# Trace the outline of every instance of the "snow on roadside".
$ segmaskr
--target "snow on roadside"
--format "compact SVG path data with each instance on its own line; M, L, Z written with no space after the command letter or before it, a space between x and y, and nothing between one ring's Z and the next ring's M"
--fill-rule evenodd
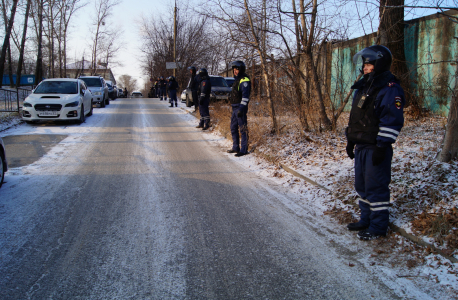
M357 196L353 186L354 180L353 161L348 158L345 151L346 140L343 133L323 133L303 139L300 134L293 132L269 140L269 147L258 146L255 153L234 160L260 175L288 188L296 197L292 200L297 205L314 211L316 215L335 223L337 227L345 228L346 223L357 220L359 215L355 200ZM424 221L421 217L423 213L451 215L458 206L458 161L447 164L438 162L435 158L439 150L444 132L444 118L431 117L417 122L407 122L394 147L392 170L391 196L393 205L390 211L390 221L409 232L438 247L451 256L458 258L457 246L446 240L429 236L427 230L422 232L421 226L412 224ZM411 282L432 294L436 294L447 299L458 299L458 263L453 263L429 249L420 246L392 232L388 237L369 242L361 242L373 253L361 262L368 266L377 265L391 280L405 280L406 286ZM222 138L218 131L214 130L203 135L223 149L231 149L232 141ZM330 193L290 174L280 167L279 163L284 164L334 192ZM193 115L187 114L183 118L194 123L198 123ZM269 162L261 157L275 157L275 163ZM458 226L448 229L458 234ZM456 240L456 235L447 234ZM431 228L431 224L427 223L425 227ZM185 109L190 113L193 109Z
M270 147L258 147L256 153L238 158L230 156L233 160L267 179L272 180L290 190L293 196L290 203L284 203L298 214L303 213L300 208L313 212L342 232L345 231L345 223L359 215L354 205L356 195L353 186L354 176L353 161L347 158L345 151L345 140L342 134L326 133L308 137L312 142L306 140L292 132L269 140ZM391 221L399 226L431 243L435 242L438 247L445 249L450 242L445 240L440 243L426 232L432 225L426 221L428 217L450 212L458 206L458 163L443 164L435 160L443 134L443 118L431 118L420 122L411 122L406 125L395 145L391 189L394 202L391 211ZM366 266L376 266L391 280L404 280L407 285L414 284L448 299L458 299L458 264L454 264L444 258L393 233L387 238L369 242L359 242L355 235L346 234L340 238L358 251L362 248L372 253L360 260ZM115 109L108 106L103 109L99 109L81 125L56 124L49 126L33 126L21 123L18 119L12 118L6 123L0 122L0 131L2 136L13 134L67 134L72 139L77 139L98 129L96 125ZM291 167L303 175L332 190L332 194L291 175L279 166L280 162ZM226 139L215 130L202 135L208 140L223 149L230 149L233 142ZM186 108L178 115L192 126L197 124L196 118L189 113L194 109ZM51 150L44 159L50 159L62 150L68 140L64 140ZM19 168L10 170L9 175L19 180L24 175ZM262 158L267 156L276 157L275 164ZM458 258L456 247L450 254ZM423 213L428 214L422 219L415 219ZM458 232L457 227L448 230ZM34 166L28 166L28 170L33 170ZM422 227L426 234L420 234ZM345 241L349 236L355 239Z

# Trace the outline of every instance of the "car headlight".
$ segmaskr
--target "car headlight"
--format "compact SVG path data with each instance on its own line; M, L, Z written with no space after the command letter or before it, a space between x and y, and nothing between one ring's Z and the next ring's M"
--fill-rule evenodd
M75 101L70 103L69 103L64 106L66 107L77 107L79 105L79 101Z
M24 102L23 105L25 107L32 107L32 105L30 103L26 102Z
M100 92L93 92L93 95L102 95L102 93Z

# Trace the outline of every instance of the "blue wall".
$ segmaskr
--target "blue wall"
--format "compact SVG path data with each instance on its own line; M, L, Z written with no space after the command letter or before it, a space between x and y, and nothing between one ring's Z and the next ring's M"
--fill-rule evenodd
M35 75L21 75L21 79L20 82L21 86L33 85L35 82ZM3 75L2 85L5 86L9 86L10 84L10 80L9 75ZM16 84L16 79L17 75L15 74L13 74L13 83Z
M456 63L449 62L458 60L458 41L453 37L458 36L458 25L442 15L436 14L406 22L405 33L405 53L411 81L411 87L422 102L424 107L436 113L447 115L455 81ZM332 101L338 106L360 72L353 65L352 59L353 55L363 48L374 44L376 34L376 33L340 43L334 44L332 48L331 86L329 90ZM345 108L350 109L351 100ZM452 14L450 10L447 14ZM454 14L458 14L455 10Z

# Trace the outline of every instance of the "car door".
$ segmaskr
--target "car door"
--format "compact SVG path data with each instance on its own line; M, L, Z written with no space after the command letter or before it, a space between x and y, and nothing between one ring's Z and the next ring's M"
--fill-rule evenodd
M91 108L91 102L92 94L88 89L84 81L80 81L80 91L82 94L84 109L85 110L84 112L85 114L89 112Z

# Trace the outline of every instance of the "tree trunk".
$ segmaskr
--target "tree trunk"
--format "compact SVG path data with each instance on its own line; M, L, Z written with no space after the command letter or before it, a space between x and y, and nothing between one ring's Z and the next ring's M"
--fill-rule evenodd
M13 4L11 10L10 19L9 17L8 25L6 29L2 50L0 58L0 87L2 87L3 76L7 50L9 46L9 41L14 21L18 0L13 0Z
M274 104L272 100L271 93L271 83L267 71L266 64L267 66L265 55L262 50L258 37L256 34L249 9L248 7L247 0L244 0L245 7L246 11L249 21L252 33L253 39L254 37L255 43L254 48L257 50L261 60L261 67L264 79L266 83L267 100L270 108L272 121L272 128L271 133L277 133L278 129Z
M449 113L447 125L442 149L439 157L439 161L444 162L448 162L458 157L458 59L457 62L457 69L455 75L455 84L453 96L451 100Z
M405 93L407 105L411 105L417 112L421 112L421 104L410 86L409 70L408 69L405 56L404 33L404 0L381 0L379 10L380 22L378 32L377 43L385 46L389 48L393 56L393 62L391 67L391 71L400 81ZM387 6L398 6L396 7L385 7Z
M27 30L28 19L30 8L31 0L27 0L25 16L24 17L24 23L22 39L21 43L20 54L18 62L17 73L16 87L20 87L20 77L21 79L23 61L25 44L26 40Z
M306 38L305 31L304 32L303 44L305 49L305 57L307 69L311 78L315 94L318 99L319 113L321 122L325 127L327 129L331 129L332 124L327 115L322 92L321 88L321 84L318 75L317 70L314 64L312 47L315 41L315 35L314 35L316 24L316 20L318 12L318 0L313 0L313 6L311 15L310 30L308 38ZM303 26L305 29L305 11L304 0L301 0L301 17Z
M37 53L36 69L35 76L35 85L38 85L43 79L43 66L42 47L43 25L43 1L45 0L39 0L38 3L38 35L37 48L38 46Z

